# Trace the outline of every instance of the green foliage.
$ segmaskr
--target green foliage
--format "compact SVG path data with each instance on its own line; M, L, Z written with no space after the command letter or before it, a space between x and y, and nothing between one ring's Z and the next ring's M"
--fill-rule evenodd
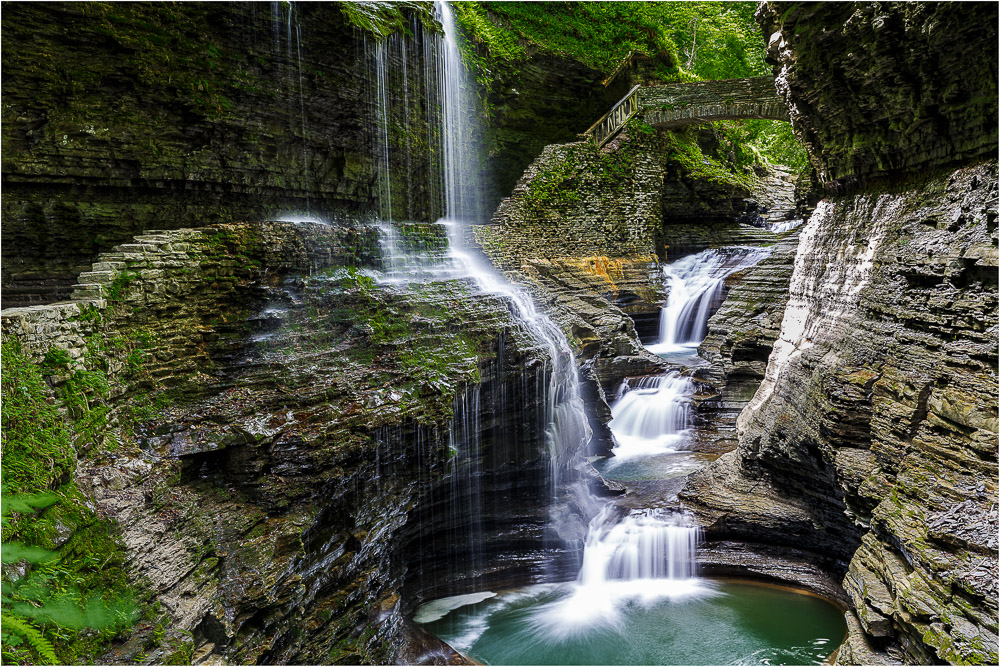
M72 433L56 409L51 392L43 379L40 368L23 355L18 340L13 338L2 342L2 402L0 406L2 413L3 482L11 493L37 492L47 489L53 489L68 480L75 466L75 454L72 442Z
M769 70L764 60L765 52L764 38L752 17L757 5L753 2L653 2L670 38L677 45L681 68L703 80L750 77L768 74Z
M72 480L77 447L101 443L107 427L109 383L103 358L107 354L101 338L92 337L83 359L74 364L65 350L51 349L40 364L35 364L22 352L18 339L5 339L2 344L2 476L4 481L3 516L3 559L5 563L27 562L29 570L18 578L3 581L3 663L11 664L64 662L74 664L93 660L116 634L133 623L135 590L125 574L125 558L113 525L90 511ZM63 379L54 393L43 377L49 375ZM60 402L66 409L68 420L57 409ZM50 650L59 658L53 661Z
M610 73L633 51L659 59L662 65L655 75L665 81L734 78L766 74L763 38L752 17L756 7L754 2L523 2L456 2L456 16L461 26L488 55L492 63L476 62L477 71L486 65L487 73L478 72L482 84L496 79L496 65L514 66L526 58L525 44L531 44L557 54L575 59L602 72Z
M743 121L723 121L717 124L737 157L738 164L747 165L755 161L788 166L796 171L801 171L809 165L807 152L795 135L790 124L782 121L762 120L747 120Z
M101 645L134 622L137 612L124 572L119 546L107 537L107 526L97 521L98 535L103 536L103 542L94 540L93 524L77 530L66 547L57 552L40 546L29 546L10 539L9 534L17 532L16 524L44 523L46 519L35 515L40 510L63 509L62 520L73 514L78 521L86 511L81 506L74 508L71 501L60 508L53 508L60 497L50 491L44 493L7 495L2 498L4 534L3 563L10 564L24 561L26 569L21 575L3 581L2 606L3 660L4 664L79 662L81 657L93 657ZM24 537L38 539L36 530L27 530Z
M339 7L351 25L381 39L397 32L411 34L408 18L403 10L413 10L426 27L433 27L433 3L408 0L395 1L373 0L365 2L340 2Z
M577 60L602 72L610 73L634 50L663 60L655 75L665 82L752 77L768 74L763 36L752 17L756 6L754 2L608 2L604 3L556 2L456 2L456 18L470 40L463 45L464 56L486 91L515 82L521 66L527 58L528 45ZM806 165L806 154L787 123L768 121L742 121L717 125L729 152L735 156L736 180L747 165L763 162L786 165L798 169ZM538 181L530 198L542 201L572 198L570 174L553 173ZM730 181L716 165L708 165L704 171L719 179ZM691 151L684 151L694 165L697 158ZM651 131L633 123L633 131Z
M496 2L474 3L460 2L455 4L462 27L475 33L489 49L494 58L510 61L522 58L525 52L520 45L514 47L515 40L519 39L542 47L550 52L570 57L601 71L610 72L627 56L634 51L659 58L664 62L664 77L677 76L676 47L664 28L660 3L630 2L599 3L571 2L526 3ZM493 30L484 30L483 22L491 15L495 17Z
M135 273L126 270L116 274L112 282L107 286L106 291L107 299L115 306L124 301L129 289L139 276Z

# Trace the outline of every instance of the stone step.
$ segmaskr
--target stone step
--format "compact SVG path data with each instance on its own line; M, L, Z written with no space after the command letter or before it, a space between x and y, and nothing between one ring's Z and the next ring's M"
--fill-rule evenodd
M102 299L104 296L104 287L100 284L95 284L82 283L78 284L74 284L71 297L73 300L88 299Z
M105 284L109 284L114 281L115 275L114 271L92 271L79 274L78 279L81 284L91 284L96 283Z
M107 261L104 255L101 256L102 261L95 262L92 266L92 272L99 272L110 271L117 272L126 267L125 261Z

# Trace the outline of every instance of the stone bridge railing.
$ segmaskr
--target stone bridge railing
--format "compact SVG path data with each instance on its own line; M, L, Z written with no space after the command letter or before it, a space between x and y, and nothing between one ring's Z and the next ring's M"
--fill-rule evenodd
M629 119L639 113L646 123L658 127L671 127L717 120L744 119L767 119L789 122L789 111L783 99L777 95L773 76L763 76L750 78L707 81L656 86L635 87L607 114L584 133L600 147L617 134Z

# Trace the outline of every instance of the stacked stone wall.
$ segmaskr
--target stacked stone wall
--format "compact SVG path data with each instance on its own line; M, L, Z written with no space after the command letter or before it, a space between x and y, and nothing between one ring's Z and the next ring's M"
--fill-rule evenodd
M753 118L789 121L789 112L785 101L777 94L774 76L763 76L750 78L707 81L660 86L643 87L638 92L638 100L644 122L651 125L667 127L716 120Z

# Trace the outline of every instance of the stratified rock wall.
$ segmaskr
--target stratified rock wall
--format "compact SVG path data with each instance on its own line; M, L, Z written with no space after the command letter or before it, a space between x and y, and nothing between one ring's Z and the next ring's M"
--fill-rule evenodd
M860 195L822 202L802 232L784 318L761 388L740 418L740 448L690 480L683 497L708 513L712 531L753 541L793 544L839 560L862 629L884 654L909 661L991 662L996 654L997 249L996 164L984 164L933 177L903 192ZM841 659L868 662L860 636L854 635Z
M172 640L197 658L245 663L380 663L455 660L452 651L405 620L422 596L467 591L474 583L515 586L536 576L542 554L553 556L563 547L547 542L548 468L541 439L548 382L544 353L500 298L477 293L461 281L436 283L408 291L379 287L365 272L383 263L374 227L260 222L152 232L103 254L79 284L72 303L3 310L3 338L17 337L26 357L39 363L50 350L65 350L69 366L44 370L56 388L78 368L105 368L112 393L91 398L91 405L111 407L107 425L80 456L75 481L101 515L117 519L133 575L167 614ZM146 630L141 629L103 660L131 664L140 651L164 661L167 655ZM420 248L432 242L441 229L409 225L402 236Z
M239 219L273 219L283 213L344 216L372 211L377 199L373 95L358 84L371 78L374 54L335 4L267 5L232 3L159 4L25 3L6 7L3 24L3 286L5 307L66 299L72 279L102 252L149 228L187 227ZM428 158L396 166L395 178L411 181L415 192L413 217L428 217L433 206L426 184L433 183ZM414 77L410 98L423 100L423 82Z
M875 178L901 175L917 170L995 156L997 141L997 86L998 12L996 3L878 2L798 3L766 2L756 15L768 42L768 58L774 67L779 93L786 97L794 129L807 148L821 181L831 187L852 187Z

